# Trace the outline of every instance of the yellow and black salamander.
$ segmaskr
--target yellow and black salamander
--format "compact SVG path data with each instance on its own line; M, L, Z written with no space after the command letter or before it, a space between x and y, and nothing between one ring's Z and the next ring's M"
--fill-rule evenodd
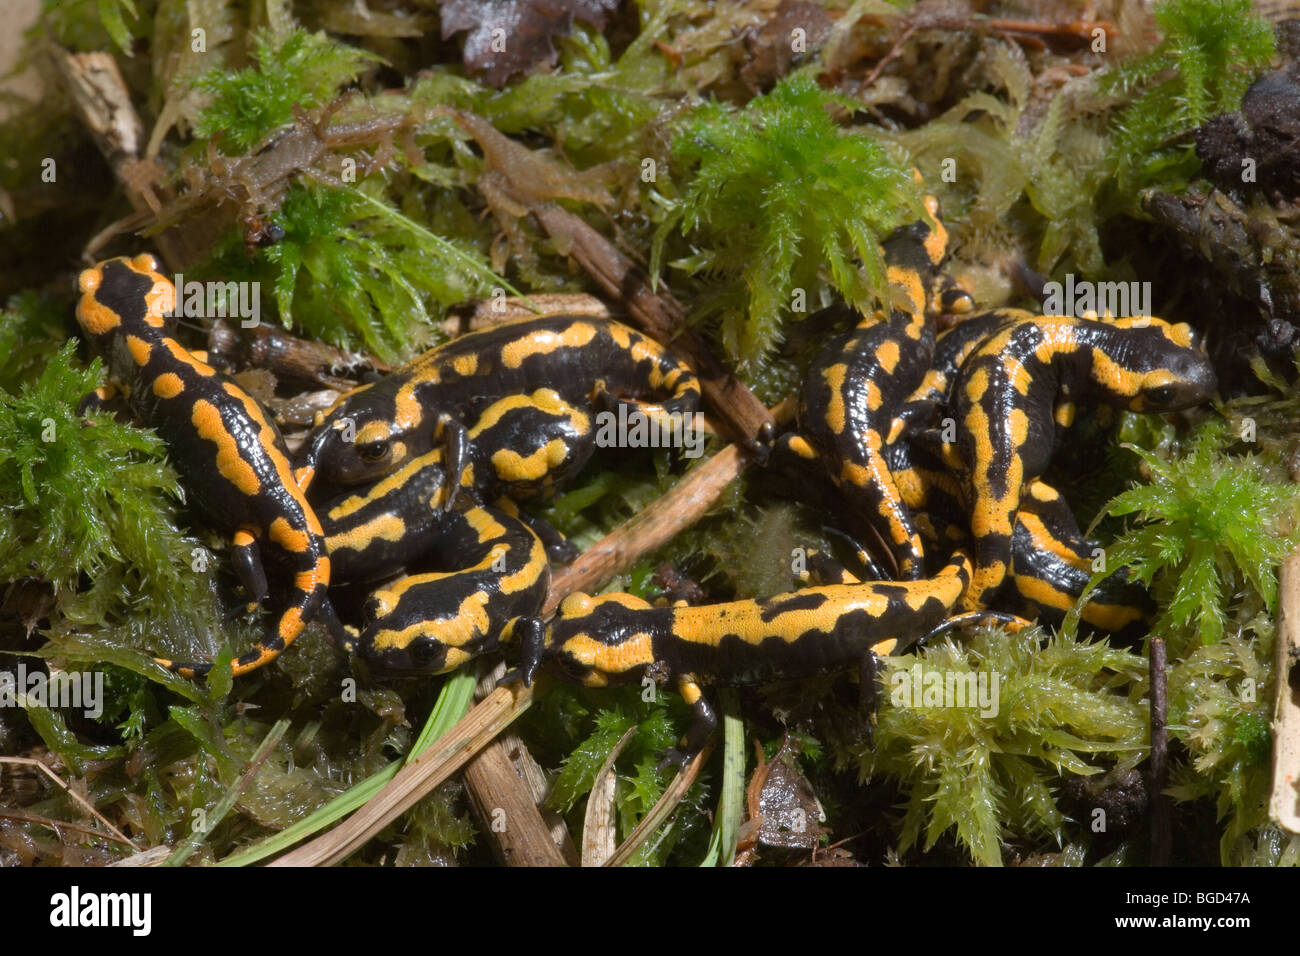
M969 297L939 273L947 254L947 232L936 217L933 222L920 221L894 232L881 244L888 264L887 274L895 299L889 310L861 318L856 326L827 345L812 363L801 391L797 431L782 436L776 450L806 461L820 459L852 510L881 534L894 555L900 580L918 580L924 573L923 545L912 516L902 500L883 454L908 400L929 371L935 346L935 308L969 309ZM938 202L927 196L927 210L934 218Z
M245 391L184 348L168 331L168 317L175 308L175 289L150 255L108 260L80 273L77 319L88 340L108 365L109 386L88 397L84 409L120 392L140 422L155 429L167 445L170 459L186 484L187 497L207 524L232 536L232 553L236 570L253 603L262 604L269 592L263 558L291 582L285 594L272 596L276 623L257 646L234 661L234 674L244 674L275 658L320 610L330 579L330 561L319 521L297 485L280 434L258 403ZM163 661L165 665L188 676L204 673L210 665Z
M975 610L1005 579L1010 568L1013 531L1025 484L1043 475L1055 445L1060 405L1085 399L1138 412L1171 412L1206 402L1218 387L1212 364L1194 340L1190 326L1142 316L1105 322L1069 317L1038 317L1014 322L984 340L969 356L953 384L951 402L957 428L956 455L947 456L968 478L970 524L975 548L975 575L961 607Z
M682 750L671 755L678 763L698 750L716 727L716 716L701 692L700 682L755 683L807 675L855 663L871 674L872 655L898 653L940 629L993 614L954 619L950 614L970 581L972 565L968 553L959 549L935 577L915 581L858 583L845 572L838 580L850 582L815 586L761 600L745 600L698 606L655 607L635 596L618 592L595 597L579 592L565 598L552 622L524 621L513 631L521 647L521 676L528 682L542 663L554 664L563 677L592 688L642 679L646 674L673 679L694 716Z
M498 507L474 505L441 517L439 533L421 563L444 569L410 574L373 591L365 603L363 627L344 644L346 650L357 653L374 668L390 672L445 673L480 655L492 652L517 619L538 614L550 585L550 566L543 543L514 513Z
M504 499L492 507L473 503L474 489L468 487L453 511L444 506L451 492L444 448L435 447L364 490L345 493L319 509L337 584L368 584L407 570L413 572L370 593L363 610L364 627L350 629L340 644L383 671L441 673L495 647L498 637L514 618L538 613L549 586L549 563L540 539L526 523L512 500ZM542 423L526 409L513 403L470 429L484 439L484 448L497 447L524 426L540 427ZM554 424L563 432L567 416L560 410ZM461 478L464 485L473 485L468 469Z
M460 423L478 420L489 406L508 396L532 396L539 390L550 390L558 401L585 414L617 409L618 404L634 404L652 418L694 413L700 398L698 377L662 345L620 322L588 316L550 315L516 320L465 335L433 349L384 378L347 393L321 419L307 441L301 462L305 474L335 485L355 484L383 476L443 439L452 451L448 464L454 479L461 464L458 456L467 439L454 434Z

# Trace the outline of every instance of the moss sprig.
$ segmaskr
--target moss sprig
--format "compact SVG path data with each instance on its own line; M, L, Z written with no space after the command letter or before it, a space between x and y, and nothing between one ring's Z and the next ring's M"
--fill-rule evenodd
M328 37L324 32L311 33L298 27L280 41L266 30L251 33L252 57L256 65L236 71L215 70L194 78L193 87L212 96L212 103L199 115L195 132L206 140L221 133L226 152L245 152L269 132L291 121L295 104L305 110L325 104L341 88L356 79L366 67L380 61L375 55Z
M733 305L722 312L720 335L727 352L742 365L758 365L780 339L782 317L792 315L792 294L801 288L812 303L824 281L858 308L870 309L876 299L886 300L885 269L878 242L893 226L924 216L919 191L909 172L868 134L839 129L827 109L837 104L853 108L850 100L822 90L810 76L794 74L738 111L720 102L703 103L686 122L672 144L674 161L695 171L654 236L651 271L660 272L669 235L677 231L690 238L695 253L682 263L691 271L721 274L734 284Z
M1154 16L1163 39L1152 52L1123 65L1105 81L1109 89L1125 93L1140 91L1136 99L1115 117L1110 158L1114 165L1119 193L1130 203L1142 187L1183 182L1200 167L1191 142L1183 135L1217 114L1236 110L1253 78L1270 63L1276 50L1271 25L1255 13L1250 0L1166 0L1155 7Z

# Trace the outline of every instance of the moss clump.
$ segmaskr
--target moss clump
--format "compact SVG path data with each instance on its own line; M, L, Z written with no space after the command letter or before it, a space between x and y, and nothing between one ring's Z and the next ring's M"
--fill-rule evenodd
M312 34L300 28L292 31L280 42L266 30L251 33L253 67L235 71L215 70L194 79L194 88L212 96L212 103L200 114L194 132L205 139L221 134L231 152L248 150L267 133L291 121L295 105L305 110L327 103L341 87L355 80L365 67L379 60L366 51L328 38L323 32Z
M97 624L108 614L121 614L150 607L178 608L202 604L203 578L190 572L190 553L196 542L177 531L174 503L182 494L176 474L164 463L165 447L154 435L118 422L109 414L94 414L88 422L75 412L80 399L103 382L98 359L87 369L74 363L75 342L68 342L50 358L39 377L14 394L0 391L0 581L39 577L48 582L61 599L60 610L69 618ZM88 575L90 587L80 590L81 575Z
M1144 705L1122 689L1145 679L1145 661L1130 651L1060 635L1043 642L1038 628L1013 634L982 628L960 646L948 640L905 657L885 658L884 688L874 749L861 743L836 748L840 762L855 765L863 782L883 774L899 780L908 791L897 852L922 844L928 851L950 830L978 864L1001 865L1003 841L1013 832L1061 840L1066 821L1056 805L1054 791L1059 773L1092 774L1104 769L1095 760L1103 754L1115 760L1139 753L1144 746L1148 719ZM926 697L937 677L939 688L982 679L992 704L990 713L977 706L954 706L954 699Z
M884 265L878 240L903 221L924 217L919 192L908 171L867 134L843 132L827 112L835 104L852 107L851 100L821 90L809 76L793 75L739 111L719 103L703 103L686 122L672 144L674 159L695 172L654 237L652 271L660 269L668 236L675 229L690 237L697 252L682 264L691 270L720 274L736 284L726 295L732 302L723 309L719 337L730 355L745 366L760 363L779 339L782 315L791 315L794 292L802 289L810 310L825 282L855 306L869 310L875 297L885 299Z
M1108 570L1127 566L1136 580L1148 586L1155 584L1160 611L1152 632L1169 640L1176 652L1188 634L1197 634L1203 644L1211 644L1223 639L1232 596L1248 583L1271 612L1276 607L1276 568L1295 544L1296 534L1285 522L1300 500L1296 487L1271 478L1257 455L1227 456L1220 451L1224 430L1220 421L1203 428L1186 457L1167 462L1152 453L1130 446L1142 459L1153 480L1117 495L1103 513L1112 516L1138 515L1141 523L1118 538L1106 551ZM1090 587L1106 575L1097 573Z
M1156 7L1153 15L1164 38L1155 50L1122 66L1108 81L1109 88L1127 93L1140 89L1140 93L1115 119L1111 155L1120 195L1130 206L1139 190L1150 185L1181 185L1200 167L1192 144L1183 135L1217 114L1236 110L1254 77L1271 62L1275 52L1272 26L1254 12L1250 0L1167 0Z

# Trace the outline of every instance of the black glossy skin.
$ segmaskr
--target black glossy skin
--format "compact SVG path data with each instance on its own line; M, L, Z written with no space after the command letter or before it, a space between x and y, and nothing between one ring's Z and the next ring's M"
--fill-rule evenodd
M1013 531L1011 573L1001 588L985 597L987 606L1050 623L1059 623L1076 604L1091 579L1094 551L1099 545L1084 536L1065 498L1039 479L1025 488ZM969 542L969 528L960 479L915 436L890 446L889 461L908 507L918 516L918 524L928 553ZM1137 630L1155 609L1148 595L1121 570L1099 583L1081 610L1081 621L1092 627L1125 636Z
M290 585L273 598L277 623L258 646L233 662L236 675L255 669L277 656L320 610L331 573L321 525L297 485L279 432L257 402L236 384L184 349L166 327L175 303L175 291L150 255L104 261L80 274L78 320L91 345L106 360L111 388L122 393L138 421L154 428L167 445L170 459L184 482L188 500L207 524L233 537L235 566L253 602L261 603L269 591L261 559L264 554ZM189 677L206 672L208 665L161 662Z
M500 507L477 506L443 515L437 537L426 554L424 564L442 569L409 575L373 592L365 604L365 626L347 647L383 671L437 674L448 672L479 655L492 652L516 618L538 614L550 585L550 567L542 542L523 522Z
M553 390L561 401L586 414L614 408L624 399L659 402L647 412L693 413L699 405L699 382L694 373L655 341L621 323L587 316L552 315L511 321L489 329L464 335L432 350L383 379L349 393L319 422L305 446L301 464L326 482L343 485L372 480L392 471L408 458L428 450L439 439L443 421L476 421L490 405L505 397L531 395L539 389ZM340 427L349 420L355 429L354 441L347 442Z
M783 454L805 459L819 458L853 512L873 526L892 550L901 580L918 580L924 573L923 545L910 512L902 502L883 455L900 414L930 368L935 347L935 310L942 305L954 307L963 294L939 273L947 254L947 233L936 218L933 226L921 221L894 232L883 245L895 299L889 312L861 317L856 326L827 345L809 368L800 396L797 432L782 437L777 447ZM931 213L938 206L930 199Z
M1090 401L1140 412L1171 412L1208 401L1218 385L1207 355L1194 342L1190 328L1153 318L1122 319L1112 323L1073 318L1040 316L1010 324L988 337L969 355L952 387L952 409L957 428L956 463L969 482L971 526L976 555L975 576L961 606L973 611L1004 581L1010 566L1013 530L1023 487L1043 474L1054 450L1058 426L1057 412L1062 402Z

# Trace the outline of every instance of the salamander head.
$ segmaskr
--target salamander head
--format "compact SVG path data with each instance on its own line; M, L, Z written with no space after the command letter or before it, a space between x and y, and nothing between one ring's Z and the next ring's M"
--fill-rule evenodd
M417 447L409 440L412 436L395 428L379 409L370 409L344 404L322 420L308 440L305 460L313 465L321 480L329 484L352 485L375 480L392 472L413 456L427 451L429 447Z
M1169 323L1151 317L1144 325L1141 319L1122 320L1117 325L1123 329L1125 323L1131 323L1128 334L1134 337L1138 344L1130 351L1138 378L1130 407L1134 411L1157 413L1177 411L1202 404L1212 399L1218 387L1216 373L1198 335L1185 323Z
M120 332L142 331L146 328L162 329L175 307L175 290L173 284L158 271L158 263L151 255L144 254L131 258L121 257L104 261L82 272L77 282L81 296L77 308L77 319L84 332L99 346Z

